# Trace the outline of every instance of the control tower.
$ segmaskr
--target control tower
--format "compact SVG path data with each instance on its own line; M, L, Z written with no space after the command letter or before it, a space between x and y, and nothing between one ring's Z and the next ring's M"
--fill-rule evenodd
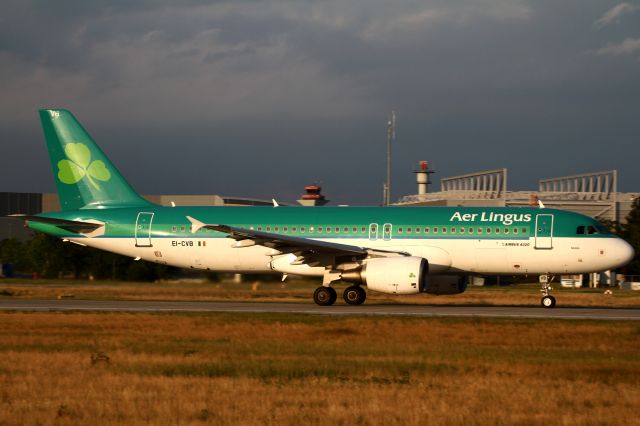
M321 194L321 187L317 185L310 185L305 187L306 192L302 197L296 201L303 206L322 206L328 203L330 201L326 199L325 200L325 196Z

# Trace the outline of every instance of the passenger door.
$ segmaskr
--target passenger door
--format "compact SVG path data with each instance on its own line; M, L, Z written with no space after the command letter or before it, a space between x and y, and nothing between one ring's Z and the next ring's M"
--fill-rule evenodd
M135 247L151 247L151 226L154 214L149 212L140 212L137 217L135 229L134 233L135 235Z
M536 217L535 240L535 249L552 249L553 247L552 243L553 233L553 225L554 219L553 214L538 214Z

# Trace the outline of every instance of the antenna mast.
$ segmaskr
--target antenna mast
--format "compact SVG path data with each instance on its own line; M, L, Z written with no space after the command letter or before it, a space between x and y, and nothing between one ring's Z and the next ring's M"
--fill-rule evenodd
M387 206L390 205L391 195L391 144L395 139L396 117L395 111L392 110L390 118L387 124L387 177L386 182L384 186L384 198L383 205Z

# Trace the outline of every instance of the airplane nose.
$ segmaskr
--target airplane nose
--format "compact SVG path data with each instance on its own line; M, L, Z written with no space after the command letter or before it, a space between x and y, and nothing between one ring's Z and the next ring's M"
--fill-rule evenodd
M615 255L615 260L620 264L617 266L623 266L629 263L633 259L635 255L635 251L633 247L628 243L625 240L619 239L617 241L616 247L614 251Z

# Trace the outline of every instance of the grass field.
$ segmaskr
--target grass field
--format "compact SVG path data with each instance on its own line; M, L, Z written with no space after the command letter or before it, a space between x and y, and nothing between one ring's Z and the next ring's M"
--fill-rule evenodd
M319 281L289 279L285 283L275 282L246 282L239 284L228 281L214 283L203 281L145 283L60 280L6 280L0 280L0 298L44 298L53 299L61 297L72 297L80 299L155 300L237 301L249 300L258 301L299 302L312 303L313 290L319 285ZM482 305L539 306L540 299L539 284L521 284L508 286L469 287L464 294L445 296L436 296L425 294L406 296L394 296L368 292L367 303L398 303L440 305ZM605 294L605 288L591 289L563 289L555 284L553 294L558 300L558 306L619 307L640 308L640 292L611 288L612 294ZM341 297L341 291L346 285L338 284L334 286ZM340 296L337 303L344 303Z
M533 425L566 424L637 424L640 398L640 325L630 322L353 317L341 318L297 315L221 314L108 314L0 313L0 424L168 424L452 424L520 424Z

